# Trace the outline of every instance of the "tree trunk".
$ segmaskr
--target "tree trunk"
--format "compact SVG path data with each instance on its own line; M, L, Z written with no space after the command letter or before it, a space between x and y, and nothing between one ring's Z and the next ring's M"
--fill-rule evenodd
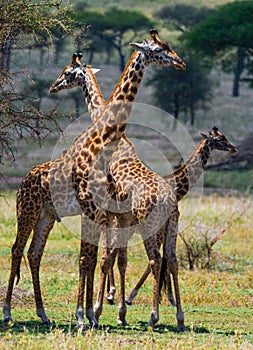
M190 107L190 123L193 127L195 120L195 113L194 104L191 104Z
M241 47L238 47L237 52L237 62L234 74L234 78L232 96L234 97L238 97L239 95L239 87L240 77L243 71L244 67L245 55L246 57L245 49Z
M121 72L123 72L125 67L125 59L124 55L120 49L119 53L120 57L120 68Z
M176 91L174 94L174 121L172 130L176 130L177 126L177 122L179 114L180 107L179 102L179 95Z

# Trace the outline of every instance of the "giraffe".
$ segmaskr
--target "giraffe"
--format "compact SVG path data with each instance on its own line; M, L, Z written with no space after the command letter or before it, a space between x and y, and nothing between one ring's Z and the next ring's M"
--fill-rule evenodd
M65 73L64 71L57 80L55 85L54 83L53 86L54 90L56 84L57 92L61 89L65 89L69 87L73 87L73 79L65 76L67 75ZM160 43L158 44L164 48L168 47L167 44L163 44L165 43L161 42L156 33L155 36L154 40L157 40L155 41ZM151 316L151 319L150 324L153 324L153 321ZM150 248L149 248L147 246L147 253ZM128 148L130 146L128 145L124 147ZM185 66L183 63L183 68L185 68ZM99 316L98 311L96 314ZM129 85L128 83L128 88L130 89ZM157 52L159 51L161 50L157 50ZM157 284L157 280L156 278L156 282ZM103 267L100 268L103 269ZM132 90L132 87L131 88Z
M178 69L185 69L185 64L170 47L168 44L153 38L152 40L144 40L142 44L130 43L135 50L126 67L107 104L96 121L92 124L78 136L71 147L60 157L53 161L32 168L22 182L17 193L17 215L18 227L16 239L12 248L12 254L11 271L3 309L4 321L11 321L11 299L15 278L20 279L20 263L27 240L33 229L33 237L28 253L34 288L37 314L45 324L50 322L44 310L39 282L39 266L47 238L54 224L55 220L60 221L61 217L69 215L81 215L82 221L82 233L79 270L80 274L79 291L76 313L77 322L79 326L84 325L84 313L83 306L84 288L80 288L86 284L86 315L91 326L98 326L93 310L93 290L94 272L97 260L97 254L100 226L105 227L109 224L105 210L101 209L96 200L103 202L106 191L106 179L102 170L117 146L114 141L119 141L124 131L132 108L124 103L134 101L144 74L145 67L154 64L165 66L173 66ZM51 87L50 92L55 93L59 91L61 83L60 76ZM151 259L154 252L149 252ZM131 90L127 89L131 84ZM84 72L79 72L83 76Z
M138 169L140 162L137 156L134 147L127 138L122 137L117 150L118 150L116 159L119 157L124 157L128 160L131 156L133 161L134 156L134 163ZM121 292L121 304L119 308L119 312L118 323L122 324L126 324L125 317L126 312L125 307L125 303L124 292ZM61 89L64 89L74 87L74 84L72 78L66 77L61 76ZM99 300L96 306L96 316L99 317L102 311L102 309ZM94 99L94 95L86 97L86 101L90 101ZM125 275L125 270L120 269L120 274L124 279ZM103 254L103 256L107 254L108 246L108 241ZM141 164L142 168L143 168L140 174L147 172L144 166ZM93 85L97 87L97 84L94 75L93 78ZM121 281L120 286L122 291L124 287L124 281ZM127 150L127 158L124 154L126 148ZM105 268L101 263L101 271ZM98 299L98 300L102 299L102 293ZM93 94L96 89L96 87L91 93ZM86 92L89 96L88 88ZM121 265L125 267L125 262ZM182 313L181 309L178 314ZM81 83L77 81L78 85ZM103 289L101 287L101 292ZM91 79L91 76L88 78ZM133 167L133 164L130 166ZM157 186L157 184L154 185ZM150 178L149 181L150 183ZM103 257L102 260L103 262ZM103 276L102 279L103 281Z
M177 203L181 200L195 184L203 171L212 151L216 149L223 151L228 151L231 153L236 153L237 151L236 147L230 143L224 135L220 133L217 127L213 127L213 131L208 134L201 133L202 139L186 163L174 172L164 177L165 182L169 188L174 187ZM172 304L179 307L180 299L178 294L179 292L177 284L177 264L175 260L174 261L175 266L171 260L176 259L176 237L174 237L174 246L172 242L170 251L166 245L164 248L164 259L167 264L163 264L163 271L161 272L162 282L167 269L167 282L169 293L168 297ZM118 170L121 163L121 158L114 155L111 160L110 170L113 174L114 181L117 186L121 186L125 179L121 172L129 173L129 167L127 164L127 170ZM171 239L172 235L170 231L166 231L166 226L162 226L157 235L157 242L159 249L162 243L168 245L167 239ZM133 299L137 294L139 289L151 271L150 264L149 264L140 281L130 295L126 300L127 304L131 304ZM127 263L127 245L117 251L120 268L124 271L127 269L122 265ZM176 296L176 303L174 299L171 286L170 274L172 274ZM139 189L132 189L132 197L135 190L138 194ZM177 317L178 321L178 327L180 330L180 317ZM146 193L141 193L142 197L146 199ZM116 190L118 194L122 191L122 188ZM94 308L101 308L100 303ZM180 315L180 311L177 309L177 315ZM128 185L126 180L126 183L123 188ZM102 289L106 287L102 284ZM130 170L133 172L134 167ZM97 302L101 303L101 299ZM116 255L115 253L114 258L115 260Z
M178 202L187 195L188 191L195 185L204 170L212 151L217 150L228 152L232 154L236 153L237 151L236 147L228 141L228 139L214 126L212 131L208 133L201 133L202 138L192 154L186 162L172 173L164 176L165 180L176 184L175 193ZM137 295L142 285L145 281L150 273L150 267L149 264L134 288L126 299L126 304L131 305L134 299ZM171 287L170 276L167 276L168 280L167 282L168 288L168 299L174 307L175 303ZM164 233L161 230L158 235L158 246L162 246ZM116 293L114 283L111 287L112 291L109 295L111 303L113 301L112 294ZM124 251L120 254L126 254Z

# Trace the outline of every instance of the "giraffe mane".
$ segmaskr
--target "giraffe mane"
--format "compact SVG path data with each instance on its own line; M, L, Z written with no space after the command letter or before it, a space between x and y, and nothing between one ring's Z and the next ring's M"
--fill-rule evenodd
M129 60L128 61L127 65L126 65L122 74L120 78L107 102L108 105L113 99L116 91L121 84L123 79L125 75L125 73L132 62L134 58L138 53L138 52L136 49L132 54Z

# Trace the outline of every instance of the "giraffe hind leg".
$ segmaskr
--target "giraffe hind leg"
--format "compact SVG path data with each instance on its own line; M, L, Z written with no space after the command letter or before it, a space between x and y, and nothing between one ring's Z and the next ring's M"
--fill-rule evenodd
M36 215L30 216L26 214L18 216L18 226L16 239L12 247L11 258L11 270L5 299L3 309L3 314L4 316L3 321L8 322L12 321L11 310L11 301L14 285L16 277L18 282L20 278L20 268L21 262L25 247L31 232L33 229L37 219Z

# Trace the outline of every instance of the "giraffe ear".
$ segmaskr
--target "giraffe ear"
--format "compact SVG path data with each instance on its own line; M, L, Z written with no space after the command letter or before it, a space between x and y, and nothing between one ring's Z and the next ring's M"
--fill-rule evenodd
M208 134L204 133L205 132L200 132L200 133L202 137L202 138L207 139L208 138Z
M143 52L148 50L149 48L148 44L145 42L143 43L129 43L129 45L133 47L135 50Z
M94 74L95 74L100 71L100 69L92 68L91 69Z

